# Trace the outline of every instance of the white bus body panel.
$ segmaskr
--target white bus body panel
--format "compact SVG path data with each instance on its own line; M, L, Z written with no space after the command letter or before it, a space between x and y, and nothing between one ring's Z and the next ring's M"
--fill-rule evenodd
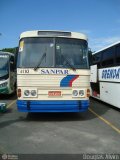
M100 81L109 82L107 83L111 82L115 82L113 83L119 82L120 84L120 66L116 66L118 67L111 67L107 68L99 69L99 81Z
M98 81L100 89L100 94L96 96L93 95L93 92L91 88L91 96L95 98L105 102L118 108L120 108L120 66L116 66L118 67L113 67L98 69ZM93 80L91 82L95 81L95 75L94 70L95 72L95 66L91 66L92 70L90 71L93 73L90 78L91 79Z
M22 92L22 94L20 98L17 99L26 100L78 100L81 98L79 97L72 97L72 89L84 89L86 90L90 88L90 71L88 70L78 70L74 71L70 69L68 69L70 75L79 75L79 77L73 82L72 87L61 87L60 84L61 80L68 75L62 74L41 74L41 71L44 69L39 69L36 71L33 70L35 69L17 69L17 82L18 88L20 88ZM29 89L33 90L31 89L37 90L37 97L24 97L23 92L24 94L24 90L28 90ZM48 97L48 91L57 91L61 91L62 95L61 97ZM88 97L83 97L82 100L84 100L88 99ZM29 73L22 72L26 70ZM48 69L46 70L50 72L51 69ZM63 72L66 69L62 69ZM57 70L56 68L55 70Z
M94 65L90 67L90 82L96 83L97 81L97 65Z
M116 107L120 108L120 67L118 66L116 67L112 67L100 69L99 70L100 91L100 98L101 100L106 102Z
M118 83L103 82L100 82L100 100L101 100L108 103L109 104L110 104L116 107L120 108L120 84Z
M28 31L21 33L20 38L20 39L24 38L33 37L41 37L42 36L38 34L39 31L42 31L47 32L47 31L52 33L52 31L54 35L55 32L64 32L62 31L58 31L44 30L36 30L32 31ZM59 35L55 36L55 34L53 37L64 37L69 38L82 39L88 41L88 39L86 35L81 33L75 32L70 32L71 34L71 36L69 37L65 35L66 36L57 36ZM46 37L46 33L44 36L43 34L42 37ZM51 37L52 36L47 35L47 37Z

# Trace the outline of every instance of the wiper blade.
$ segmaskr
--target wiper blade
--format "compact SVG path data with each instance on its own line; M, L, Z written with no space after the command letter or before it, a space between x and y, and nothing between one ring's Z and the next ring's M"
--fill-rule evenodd
M46 51L42 56L39 62L36 67L34 67L35 72L40 66L43 60L46 56Z
M70 69L71 67L73 71L76 71L76 67L75 69L74 65L72 65L68 59L62 54L62 56L66 62L70 67Z

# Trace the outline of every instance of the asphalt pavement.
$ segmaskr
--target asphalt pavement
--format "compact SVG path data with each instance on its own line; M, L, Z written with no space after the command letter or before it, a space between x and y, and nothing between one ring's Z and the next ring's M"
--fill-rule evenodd
M8 111L5 113L0 113L0 153L18 154L70 154L91 153L95 154L114 153L120 153L120 110L114 108L114 107L91 98L90 101L90 107L88 111L83 113L23 113L17 111L16 102L16 96L15 95L4 98L4 96L0 97L0 102L6 102L8 106Z

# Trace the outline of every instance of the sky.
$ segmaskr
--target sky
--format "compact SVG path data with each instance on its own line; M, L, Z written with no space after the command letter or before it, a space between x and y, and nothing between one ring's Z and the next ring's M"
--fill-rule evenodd
M0 0L0 49L14 47L18 46L19 41L19 37L22 32L30 30L58 30L78 32L82 32L88 36L88 41L89 47L92 51L96 51L111 44L120 40L120 0Z

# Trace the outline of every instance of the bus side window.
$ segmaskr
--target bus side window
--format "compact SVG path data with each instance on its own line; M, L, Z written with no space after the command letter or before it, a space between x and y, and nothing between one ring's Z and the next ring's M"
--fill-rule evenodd
M119 46L116 46L116 63L119 64L120 64L120 43Z
M103 50L102 63L102 67L106 67L113 66L114 62L115 52L114 47L107 49L104 51Z

